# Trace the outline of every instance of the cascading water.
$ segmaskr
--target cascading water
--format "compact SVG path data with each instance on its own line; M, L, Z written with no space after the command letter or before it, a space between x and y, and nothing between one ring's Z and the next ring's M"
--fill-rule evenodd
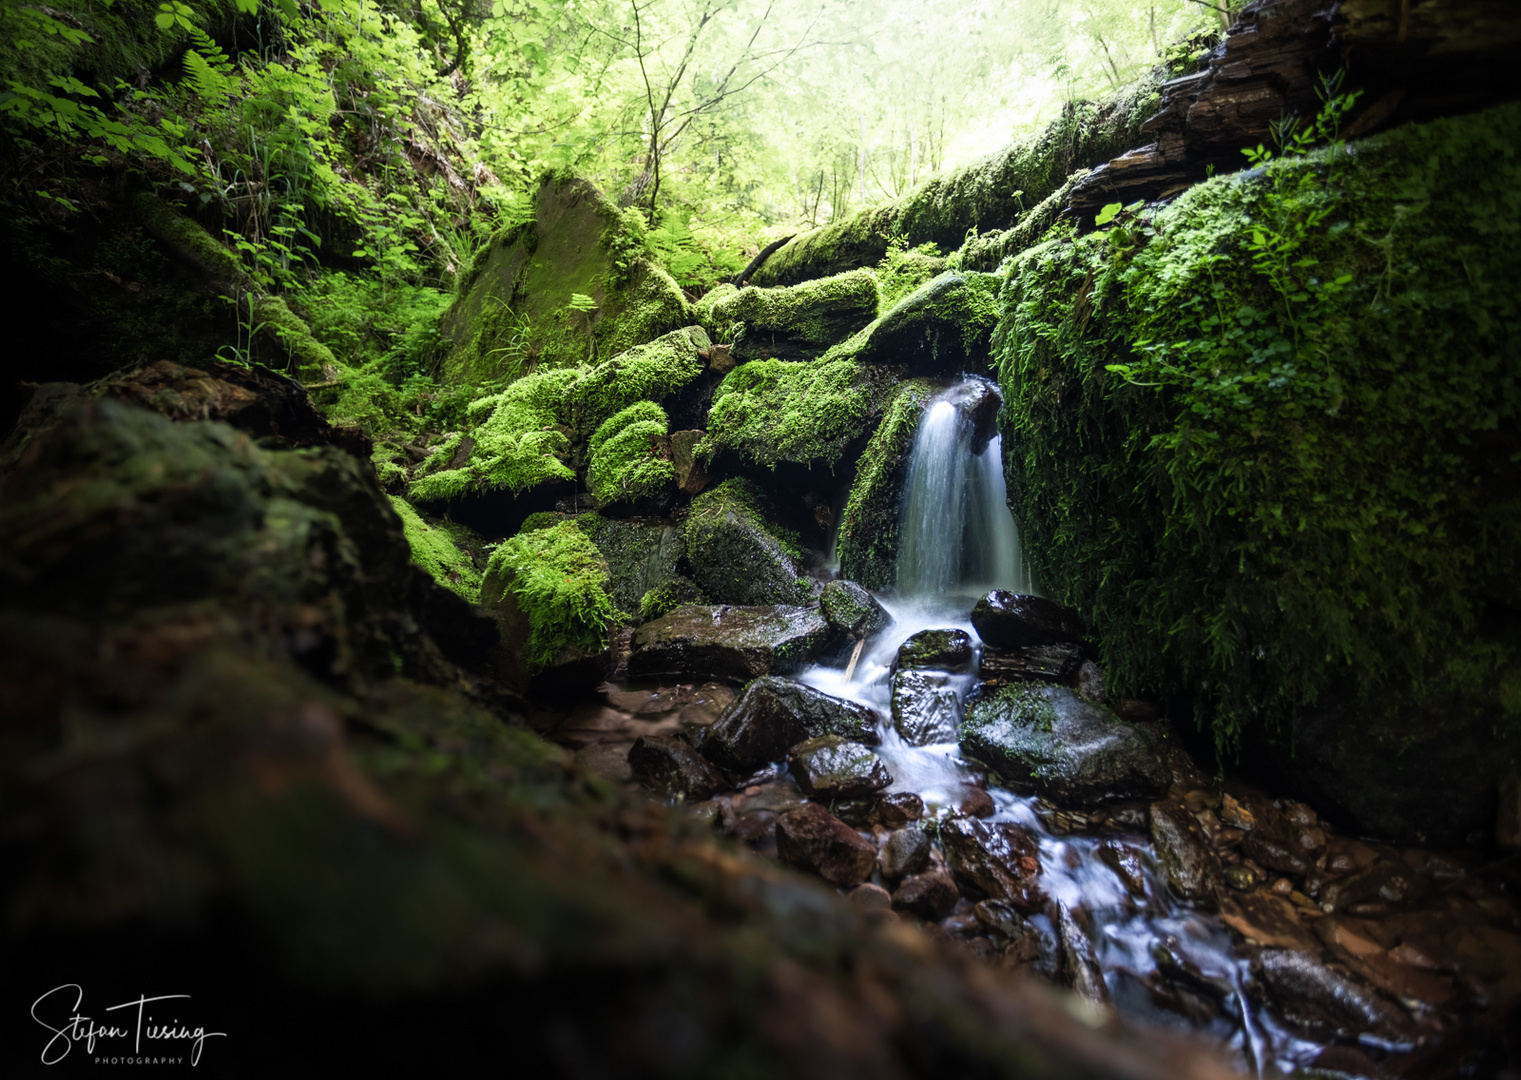
M1000 438L991 430L996 390L982 380L970 380L939 395L927 406L912 449L904 496L896 594L879 598L895 621L867 644L848 678L844 666L816 666L801 679L825 692L867 704L886 717L892 716L891 668L902 643L925 629L962 629L977 639L969 615L977 596L994 587L1027 594L1036 591L1021 554L1017 529L1007 506ZM1052 941L1062 940L1064 929L1054 923L1078 913L1106 993L1120 1011L1172 1027L1179 1017L1155 1005L1148 988L1163 956L1221 989L1228 1000L1209 1030L1250 1069L1261 1074L1303 1059L1313 1050L1265 1013L1253 1014L1241 990L1245 967L1233 954L1229 936L1218 920L1177 902L1148 865L1127 880L1101 857L1100 848L1115 841L1051 828L1036 799L993 787L994 820L1022 824L1039 840L1042 883L1055 914L1031 916L1030 922ZM942 733L945 741L913 746L885 721L878 753L895 778L890 790L918 793L933 816L954 813L974 772L961 758L952 722ZM978 681L975 673L941 675L935 693L954 692L957 715Z

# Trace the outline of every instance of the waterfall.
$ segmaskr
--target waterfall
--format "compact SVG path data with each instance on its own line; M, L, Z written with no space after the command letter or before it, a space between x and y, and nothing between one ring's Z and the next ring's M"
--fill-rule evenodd
M1001 436L993 435L979 454L975 451L979 428L976 414L981 413L985 425L990 419L986 398L995 391L983 380L969 380L937 396L925 409L911 452L903 500L896 585L900 596L926 596L956 592L980 592L997 587L1027 594L1034 589L1020 549L1017 527L1009 510L1002 466Z

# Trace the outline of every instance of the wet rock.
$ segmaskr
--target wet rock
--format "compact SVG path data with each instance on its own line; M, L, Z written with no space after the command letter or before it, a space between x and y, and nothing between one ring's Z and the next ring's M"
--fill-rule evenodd
M692 802L709 799L727 786L722 776L684 739L672 736L640 736L628 752L628 761L633 773L642 783L666 797L680 797Z
M923 801L917 794L910 792L897 792L880 796L877 805L877 814L882 823L890 828L897 828L920 819L924 811Z
M892 623L892 618L870 592L856 583L844 579L826 583L820 597L822 613L831 626L839 632L855 639L863 639L878 633Z
M783 758L790 748L808 739L835 734L854 742L874 745L880 740L877 734L878 714L863 705L827 695L801 683L774 676L764 676L750 682L714 724L700 748L701 753L720 768L740 772Z
M872 825L876 807L876 799L869 797L834 800L830 802L830 808L835 815L848 824L857 829L866 829Z
M1141 853L1132 846L1109 839L1098 846L1097 851L1098 858L1114 872L1131 895L1138 898L1145 898L1145 876Z
M609 518L598 518L588 534L608 564L610 580L607 591L617 607L626 612L638 613L645 593L670 585L678 579L676 565L682 554L681 537L676 529L659 522L626 521Z
M1090 659L1083 659L1080 665L1074 683L1074 688L1081 697L1094 702L1102 702L1107 698L1106 684L1103 671L1096 662Z
M827 800L840 799L862 799L890 785L893 779L886 766L866 744L850 741L835 735L825 735L804 742L793 749L790 764L791 771L803 793L811 798Z
M1172 802L1160 802L1152 805L1150 813L1152 839L1163 876L1170 888L1183 899L1211 906L1217 903L1223 876L1221 863L1197 821L1184 807Z
M905 298L868 328L857 357L868 363L907 364L911 371L947 374L959 372L986 355L987 337L993 326L987 303L996 292L997 278L990 274L948 271L930 280ZM979 442L977 453L991 437L1001 399L990 385L982 400L971 401L967 408L988 432Z
M1224 868L1223 875L1224 881L1230 888L1242 892L1249 892L1256 887L1257 879L1250 869L1242 865L1233 865Z
M1321 889L1319 898L1322 908L1329 912L1339 912L1367 902L1399 905L1421 901L1432 892L1432 884L1402 862L1385 859L1366 869L1327 884Z
M743 813L736 819L733 830L735 836L748 843L758 845L772 840L775 835L779 816L775 811L764 809Z
M957 813L961 816L980 818L992 817L996 812L996 805L991 795L983 789L975 786L968 786L964 791L957 805Z
M894 662L894 671L902 671L928 669L949 672L964 672L970 669L974 654L972 639L965 631L958 629L928 629L912 635L900 646Z
M630 677L661 675L686 675L745 679L797 670L819 656L831 632L817 609L781 606L743 607L693 605L677 609L638 628L633 635L628 670Z
M1034 646L1082 642L1085 630L1081 617L1070 609L1043 598L995 589L979 600L972 611L971 620L980 638L989 648L1004 651Z
M709 476L695 458L695 449L706 433L700 430L684 430L670 433L671 457L678 488L683 494L694 495L699 493L709 484ZM714 351L720 347L714 345Z
M1016 938L1022 934L1026 925L1022 916L1005 902L996 900L981 900L974 905L973 913L979 924L990 932L1006 938Z
M819 584L805 576L788 545L777 535L768 519L770 508L763 491L747 481L738 478L727 480L694 499L682 530L686 554L695 581L714 602L741 605L801 604L811 602L819 592Z
M1142 803L1130 803L1109 807L1106 821L1113 827L1130 831L1143 832L1149 831L1149 805Z
M1220 910L1221 919L1251 944L1304 951L1318 951L1319 945L1313 933L1308 929L1291 903L1264 890L1243 894L1229 894L1222 898Z
M960 897L960 893L950 875L940 870L909 877L892 893L892 904L895 910L907 911L927 921L938 920L948 915L955 907Z
M942 823L939 838L946 862L951 871L994 899L1004 900L1026 913L1039 911L1045 903L1045 895L1038 881L1041 872L1038 841L1026 828L1007 822L986 822L971 818L955 818Z
M880 886L869 883L864 883L850 890L847 896L852 905L861 910L889 910L892 906L892 898L890 893Z
M1060 946L1061 981L1072 988L1078 996L1096 1004L1105 1004L1110 999L1088 934L1080 919L1065 904L1057 903L1054 921Z
M1004 652L986 651L982 656L979 673L983 680L1007 680L1038 681L1075 685L1085 663L1081 646L1073 643L1031 646Z
M952 683L953 677L938 671L907 670L894 673L890 681L891 709L894 728L909 745L922 746L955 741L957 728L962 714L960 695Z
M1410 1022L1403 1012L1354 979L1339 973L1303 952L1280 949L1264 949L1259 955L1257 964L1276 1004L1284 1018L1316 1035L1342 1038L1369 1035L1390 1042L1407 1042L1411 1034Z
M876 848L852 829L815 802L780 816L776 822L777 852L783 861L814 872L837 886L850 887L867 880L876 862Z
M929 865L931 848L930 838L926 832L917 828L906 828L893 831L880 851L879 860L883 878L894 881L923 870Z
M1057 804L1091 804L1112 799L1153 798L1165 792L1171 779L1155 738L1147 730L1122 723L1109 709L1084 701L1065 687L1013 683L973 702L967 709L960 740L963 751L988 765L1012 783L1028 785Z

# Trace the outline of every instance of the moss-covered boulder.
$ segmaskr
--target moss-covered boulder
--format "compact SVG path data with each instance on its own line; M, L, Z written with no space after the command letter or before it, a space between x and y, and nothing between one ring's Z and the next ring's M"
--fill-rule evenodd
M1195 186L1148 220L1030 250L1014 260L995 346L1007 401L1006 476L1026 555L1051 598L1075 608L1093 630L1113 691L1171 695L1229 746L1243 729L1322 732L1333 723L1348 754L1304 775L1305 794L1331 805L1351 781L1388 793L1448 838L1490 827L1494 793L1521 726L1521 506L1513 464L1521 450L1521 353L1514 282L1520 276L1521 106L1509 105L1322 150ZM1370 802L1355 819L1380 830L1415 818L1374 812ZM1468 755L1429 754L1436 746L1468 748Z
M849 580L834 580L825 585L820 596L821 608L826 618L838 632L860 640L874 635L891 624L892 618L873 595L863 587Z
M1092 168L1145 141L1140 129L1159 101L1162 72L1156 70L1103 103L1074 102L1032 139L1013 144L984 160L935 178L895 201L859 212L842 221L799 235L770 257L751 278L755 285L791 284L879 263L894 238L904 238L911 247L934 241L947 251L960 247L970 229L998 229L1012 226L1053 191L1062 186L1074 170Z
M444 523L426 521L409 502L392 494L390 502L401 520L412 555L412 562L425 570L441 585L473 604L480 599L481 574L470 551L458 542Z
M805 360L815 358L872 322L878 315L882 296L875 275L868 269L861 269L791 287L773 288L749 287L724 295L699 311L718 339L732 344L733 358L740 363L758 359Z
M816 596L821 586L803 573L800 563L805 554L795 535L782 530L768 520L766 497L754 484L735 477L694 498L683 531L687 557L697 583L714 602L749 605L810 603Z
M892 664L895 671L930 669L951 672L969 671L975 654L971 637L964 629L928 629L915 633L902 643Z
M1000 310L996 300L1001 280L993 274L946 272L937 276L902 299L892 309L863 330L857 342L852 342L852 356L863 362L902 365L915 374L952 375L987 364L991 335Z
M674 280L650 258L643 219L636 210L622 211L586 180L554 173L543 181L536 196L534 221L500 233L459 281L457 300L444 317L441 331L455 343L443 362L442 375L449 382L473 384L511 377L532 367L589 365L692 322L690 307Z
M497 547L490 558L481 589L481 604L499 620L508 663L505 674L521 683L550 669L550 678L570 682L601 681L613 668L608 652L609 632L619 615L607 591L610 578L608 566L597 547L572 520L517 534Z
M599 426L589 442L588 488L600 504L649 500L667 492L674 486L676 473L670 458L667 417L663 409L652 401L642 400L619 412Z
M782 463L834 466L877 415L897 380L894 374L845 358L810 362L756 361L736 367L715 390L708 420L708 437L698 450L709 464L728 454L771 469Z
M929 379L914 379L901 384L894 391L880 421L858 463L857 472L842 515L837 543L842 575L871 589L883 590L895 587L902 493L909 457L925 404L942 388Z
M962 751L989 766L1011 783L1028 786L1059 805L1088 805L1112 799L1155 798L1165 793L1171 780L1158 740L1145 729L1125 723L1106 708L1084 701L1066 687L1010 684L969 704L960 733Z
M702 373L712 343L703 329L694 325L667 333L654 340L627 349L586 371L574 385L573 414L578 431L589 435L612 416L640 401L658 402L685 386Z
M646 613L645 599L648 595L682 597L680 603L700 603L701 597L691 583L678 575L677 570L683 551L681 536L676 528L657 520L619 520L596 514L583 514L575 521L596 546L609 568L608 593L619 610L627 616L655 617ZM671 603L666 610L679 604Z

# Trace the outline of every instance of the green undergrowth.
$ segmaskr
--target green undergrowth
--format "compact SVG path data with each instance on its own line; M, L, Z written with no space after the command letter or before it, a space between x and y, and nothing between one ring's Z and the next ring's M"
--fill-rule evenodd
M391 504L401 518L406 536L412 552L412 561L425 570L440 584L472 603L477 602L480 596L481 576L470 556L455 544L445 528L428 524L406 500L391 495Z
M707 436L698 449L708 463L722 453L734 453L762 466L773 467L782 462L835 464L877 408L884 391L879 374L864 365L848 360L793 362L777 360L754 361L736 367L714 391Z
M863 453L841 519L837 543L842 576L874 590L895 587L901 492L905 477L906 464L925 404L942 388L930 379L913 379L897 386L869 443Z
M1506 709L1499 688L1518 676L1516 628L1503 614L1521 609L1521 508L1511 479L1520 463L1521 351L1515 283L1521 276L1521 107L1509 105L1291 159L1198 186L1158 213L1073 241L1051 241L1016 258L995 345L1006 403L1009 492L1036 575L1099 630L1106 668L1118 691L1192 695L1197 716L1228 749L1248 724L1282 722L1335 688L1355 689L1364 706L1414 715L1421 702L1493 718Z
M654 402L645 400L637 402L613 416L599 427L590 440L590 490L602 504L656 496L671 488L675 479L675 470L668 457L662 455L669 424L664 410Z
M606 647L608 631L621 617L608 594L608 566L595 545L574 521L563 521L516 535L501 544L491 555L481 595L483 605L498 605L508 593L528 621L531 633L521 655L530 670L542 668L569 647L593 654Z

